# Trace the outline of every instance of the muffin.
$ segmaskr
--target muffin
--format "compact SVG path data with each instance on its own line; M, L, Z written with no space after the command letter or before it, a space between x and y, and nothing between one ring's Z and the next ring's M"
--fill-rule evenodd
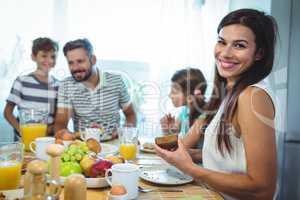
M160 147L167 150L171 151L175 151L178 147L178 135L176 134L170 134L172 135L168 135L161 137L156 137L155 139L155 143Z
M96 140L94 138L90 138L86 140L86 143L90 151L92 151L96 153L100 153L102 148L101 147L100 143Z

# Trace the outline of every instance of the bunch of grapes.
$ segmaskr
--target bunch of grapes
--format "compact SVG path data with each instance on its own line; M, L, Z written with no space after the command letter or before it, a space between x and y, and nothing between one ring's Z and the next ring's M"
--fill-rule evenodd
M84 142L78 142L74 144L71 144L69 147L65 148L64 152L61 157L61 160L64 162L77 162L79 163L84 156L89 154L89 149L86 143Z

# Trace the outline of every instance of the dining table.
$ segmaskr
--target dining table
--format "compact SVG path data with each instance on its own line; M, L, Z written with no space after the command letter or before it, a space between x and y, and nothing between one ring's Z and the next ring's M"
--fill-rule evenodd
M191 182L186 184L172 185L158 184L144 180L141 177L139 180L139 185L140 189L154 189L149 192L141 192L140 190L137 200L224 200L221 194L211 188L204 183L195 180ZM142 169L161 169L170 165L165 161L153 152L147 152L140 150L134 163L138 165ZM110 187L106 187L102 188L87 188L87 200L109 200L109 195ZM119 142L116 138L115 140L107 142L106 143L118 146ZM62 187L62 191L59 199L62 200L64 199L64 192ZM171 191L175 189L175 191Z

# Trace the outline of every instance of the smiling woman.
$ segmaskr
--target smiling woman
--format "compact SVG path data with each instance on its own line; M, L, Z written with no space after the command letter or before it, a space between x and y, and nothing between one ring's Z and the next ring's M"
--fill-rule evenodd
M272 199L276 189L277 165L275 133L274 125L275 111L274 104L271 93L264 80L272 70L273 64L277 30L277 26L273 17L259 11L251 9L242 9L231 12L221 20L218 29L218 40L215 46L216 71L213 94L208 103L206 120L200 119L199 123L207 125L200 133L205 135L202 153L203 167L199 167L193 161L182 141L178 141L178 148L174 153L155 146L157 153L166 160L194 178L205 182L213 188L223 193L226 200L243 199ZM187 138L198 138L199 131L189 133Z

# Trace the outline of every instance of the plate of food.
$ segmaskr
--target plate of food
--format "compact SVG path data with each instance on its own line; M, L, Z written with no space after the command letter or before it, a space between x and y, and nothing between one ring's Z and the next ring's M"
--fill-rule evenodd
M23 199L24 195L24 189L22 188L19 189L5 190L0 191L0 200L4 199L2 200L18 199Z
M155 153L154 144L149 142L145 142L144 144L140 146L140 150L146 153Z
M124 158L113 155L119 150L116 146L108 144L100 144L96 139L91 138L86 141L74 140L69 146L64 149L64 152L61 156L60 170L61 182L63 184L65 180L69 175L74 174L82 174L85 176L88 188L98 188L105 187L109 186L104 177L106 170L110 169L114 164L119 163L125 163Z
M169 168L161 169L152 169L148 168L141 171L140 176L140 178L149 182L162 185L181 185L189 183L193 181L193 178L183 173L179 170L178 170L174 167L167 167Z
M81 137L84 141L87 138L91 137L101 141L102 142L108 141L113 139L113 137L112 133L107 133L103 127L101 126L93 126L90 128L85 128L85 130L83 131L81 131Z

